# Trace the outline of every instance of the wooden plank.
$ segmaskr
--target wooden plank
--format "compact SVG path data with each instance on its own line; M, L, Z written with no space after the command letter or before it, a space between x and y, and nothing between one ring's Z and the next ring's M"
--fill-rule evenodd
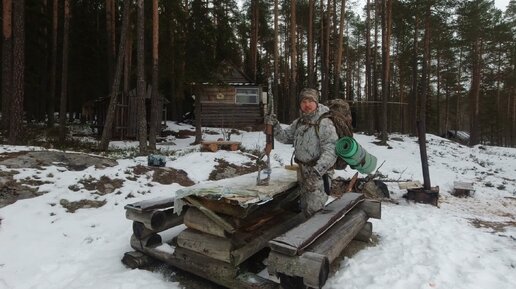
M185 198L189 203L197 208L204 214L213 221L219 225L227 232L230 234L234 233L236 230L232 225L209 209L204 206L199 202L195 199L191 197L185 197Z
M297 186L293 188L281 193L274 195L272 200L268 202L257 204L250 204L246 206L240 206L232 200L222 199L216 200L205 198L194 197L200 204L214 212L229 216L234 217L235 225L240 227L248 225L253 221L249 221L271 213L275 210L282 207L291 207L291 203L295 201L299 196Z
M297 213L299 214L285 212L283 215L270 221L262 229L252 232L252 238L250 238L251 234L246 234L247 238L237 233L235 238L244 239L251 239L246 245L232 251L231 254L231 263L235 265L240 264L256 253L265 248L270 240L282 234L291 229L306 219L303 213Z
M136 250L144 253L159 260L163 261L184 270L200 276L206 278L218 276L224 279L232 279L236 277L239 269L227 263L207 257L201 254L165 243L161 246L155 247L140 246L140 241L133 237L131 239L131 247Z
M273 168L269 186L257 186L256 181L257 173L255 172L233 178L210 182L201 183L190 187L181 189L177 191L177 198L191 197L200 202L203 206L216 213L234 216L241 218L245 216L257 208L273 200L278 196L298 186L296 172L280 168ZM178 200L175 205L176 211L181 211L182 202Z
M251 126L252 128L263 124L263 108L258 104L240 104L228 103L206 102L201 103L202 118L201 120L203 125L207 126L224 127L242 128Z
M177 243L178 247L184 248L201 254L217 260L219 260L227 263L231 263L231 253L233 246L230 239L220 237L200 232L196 230L190 229L186 229L177 236Z
M305 250L317 253L327 257L331 265L345 248L364 226L367 220L367 216L365 212L359 208L355 208L348 214L334 225L311 245Z
M197 230L201 232L221 237L226 237L226 233L223 227L216 222L209 218L203 213L198 209L194 207L188 209L185 215L184 220L184 224L189 228Z
M305 222L279 237L269 242L271 249L282 253L291 256L301 253L305 247L309 246L313 242L339 220L356 205L364 199L363 195L358 193L346 193L341 198L336 200L315 214Z

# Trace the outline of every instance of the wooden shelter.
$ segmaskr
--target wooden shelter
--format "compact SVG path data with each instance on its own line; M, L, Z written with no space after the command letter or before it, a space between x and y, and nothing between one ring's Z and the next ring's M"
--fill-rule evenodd
M253 82L240 70L235 66L226 62L222 62L219 67L215 83L192 84L192 90L196 98L201 98L195 102L200 104L201 124L204 127L212 127L233 128L244 129L242 128L258 129L263 123L264 109L267 98L261 86Z
M122 93L119 95L115 115L113 126L113 139L133 139L137 138L137 131L138 127L137 118L137 100L136 89L133 89L126 94ZM94 110L95 118L92 125L92 128L97 130L98 135L101 135L103 130L110 99L109 97L102 97L94 101ZM161 94L159 94L160 103L162 107L159 122L161 125L157 126L157 135L159 136L162 130L166 126L167 106L170 101ZM152 89L151 85L148 85L146 90L145 97L147 123L149 125L151 109L151 93Z

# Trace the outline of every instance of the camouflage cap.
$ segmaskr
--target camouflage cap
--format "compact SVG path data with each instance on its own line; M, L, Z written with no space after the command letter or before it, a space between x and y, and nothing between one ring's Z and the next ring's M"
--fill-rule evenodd
M299 102L300 102L304 99L308 98L314 101L314 102L318 103L319 98L319 94L317 90L310 88L303 88L300 93L299 96Z

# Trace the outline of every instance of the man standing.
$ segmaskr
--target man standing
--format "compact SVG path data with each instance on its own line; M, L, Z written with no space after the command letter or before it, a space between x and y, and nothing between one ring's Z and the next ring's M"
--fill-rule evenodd
M320 118L322 114L329 111L328 107L318 103L319 95L317 90L309 88L305 88L300 92L299 100L301 116L284 129L280 125L275 115L266 115L265 122L274 126L274 135L278 141L288 144L292 143L294 147L294 157L296 162L299 166L297 177L300 188L300 205L307 218L319 210L323 208L328 198L325 192L325 178L328 189L330 181L329 175L333 173L333 167L337 158L335 151L335 143L339 139L333 122L328 118Z

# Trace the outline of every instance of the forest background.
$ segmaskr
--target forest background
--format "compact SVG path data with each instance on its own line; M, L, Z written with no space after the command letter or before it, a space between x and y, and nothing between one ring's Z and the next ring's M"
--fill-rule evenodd
M516 147L516 0L510 0L504 12L491 0L288 0L180 0L174 1L144 0L2 0L2 65L1 82L2 142L13 144L28 143L27 131L36 125L41 130L59 129L59 143L63 144L68 136L66 127L79 117L85 104L101 97L109 97L114 104L119 94L135 89L138 98L139 138L141 152L155 148L156 136L152 127L157 125L158 92L169 100L167 120L179 120L188 109L191 84L217 80L217 69L222 62L232 63L246 73L253 81L266 87L271 86L275 98L274 109L283 123L297 118L297 94L302 87L316 87L321 91L322 101L338 98L347 99L352 105L359 131L378 134L385 143L389 132L416 134L418 121L424 123L428 132L443 136L450 131L465 131L469 133L469 146L481 143ZM153 99L148 132L144 106L146 84L153 84ZM105 128L98 148L107 149L110 131Z

